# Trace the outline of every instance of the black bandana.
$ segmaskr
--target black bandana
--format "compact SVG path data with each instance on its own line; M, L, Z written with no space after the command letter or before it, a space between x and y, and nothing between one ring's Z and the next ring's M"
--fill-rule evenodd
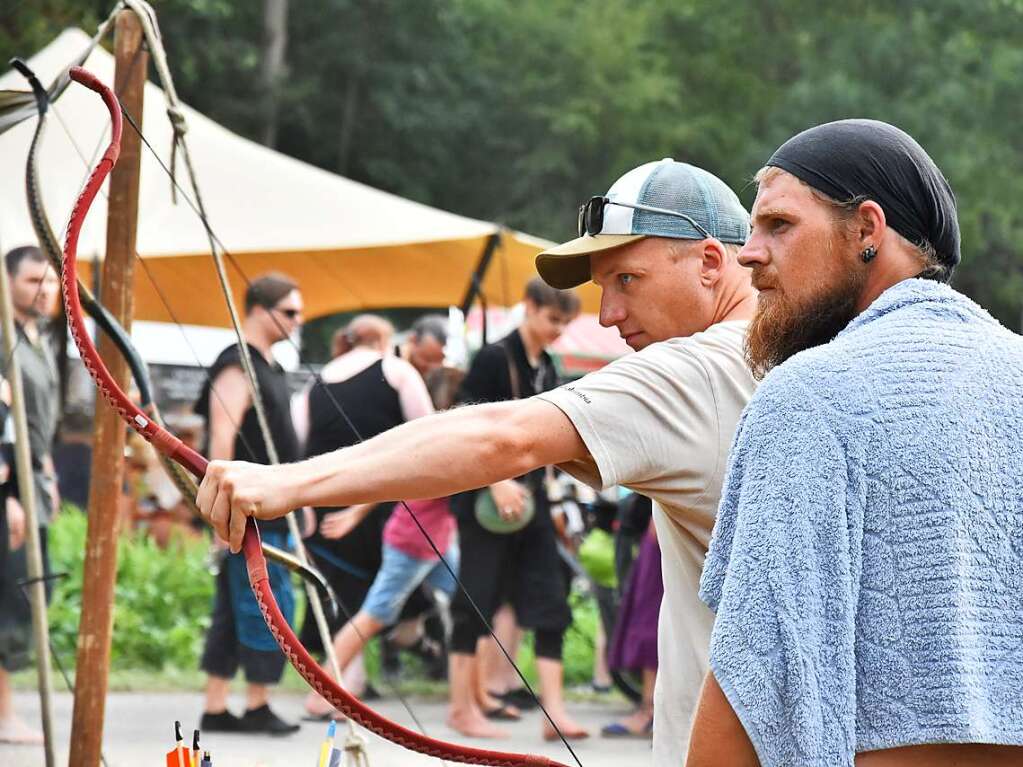
M876 202L884 211L888 225L912 243L919 245L925 241L933 246L940 261L952 270L960 261L960 236L955 199L949 184L928 154L914 139L901 130L884 122L861 119L850 119L828 123L811 128L789 139L773 155L766 165L781 168L833 199L842 202L858 197L866 197Z

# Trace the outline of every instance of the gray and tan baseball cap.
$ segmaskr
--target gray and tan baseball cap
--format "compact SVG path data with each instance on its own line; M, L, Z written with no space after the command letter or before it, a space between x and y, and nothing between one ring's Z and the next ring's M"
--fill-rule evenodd
M724 243L744 244L749 234L749 215L733 191L714 175L697 167L669 159L647 163L627 172L615 182L605 195L591 198L579 210L579 237L540 253L536 258L537 271L547 284L559 289L574 287L591 279L589 255L631 243L647 236L700 240L712 237Z

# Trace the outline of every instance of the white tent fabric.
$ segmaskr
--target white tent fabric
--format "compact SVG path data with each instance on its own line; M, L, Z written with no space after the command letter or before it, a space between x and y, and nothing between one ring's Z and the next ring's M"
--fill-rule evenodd
M498 225L449 213L386 193L312 166L238 136L186 106L187 136L212 228L250 276L272 267L300 275L310 317L343 310L389 306L445 306L459 301L488 236L499 231ZM143 148L137 248L183 305L173 307L181 322L226 324L225 312L211 316L195 310L201 297L213 302L216 291L204 227L184 199L173 205L170 182L152 154ZM73 84L53 106L39 159L44 202L59 237L97 149L105 146L109 130L107 112L94 94ZM0 249L36 242L27 215L23 171L35 121L31 118L0 136ZM502 232L502 245L484 285L491 303L514 304L521 296L522 283L533 273L532 257L549 243L517 232ZM48 82L90 43L83 31L69 28L28 61L43 82ZM161 90L151 82L146 83L142 131L165 162L169 162L172 131ZM99 196L81 235L79 252L85 262L105 249L106 199ZM136 268L136 317L168 321L170 313L157 307L152 287ZM113 83L114 57L98 47L84 65L106 83ZM0 76L0 89L25 90L28 86L15 71ZM178 182L191 195L179 157ZM390 267L387 281L378 276Z
M197 167L211 221L230 251L276 250L295 251L476 237L494 232L498 227L416 203L324 171L235 135L193 109L185 108L189 144ZM138 248L144 256L202 253L208 250L204 228L184 201L172 205L169 180L150 153L143 150ZM51 119L39 166L47 208L67 217L86 174L85 166L55 119ZM96 146L109 136L107 113L93 92L73 85L54 106L83 153L90 158ZM6 244L35 241L27 217L22 175L6 171L0 181L0 226ZM28 61L44 83L50 81L90 40L82 30L68 29ZM145 88L143 132L167 162L172 133L161 89L149 81ZM29 120L0 137L0 165L8 171L22 166L36 121ZM106 202L98 199L80 240L82 256L104 250ZM106 83L113 83L114 57L98 47L84 65ZM28 87L18 73L11 71L0 77L0 89L24 89ZM186 176L181 168L178 182L187 189Z

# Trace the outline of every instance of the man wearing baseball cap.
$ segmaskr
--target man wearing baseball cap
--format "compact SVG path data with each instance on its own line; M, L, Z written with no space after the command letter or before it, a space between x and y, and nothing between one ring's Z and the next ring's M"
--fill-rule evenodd
M744 412L731 453L722 501L702 580L701 596L716 612L708 675L692 735L689 767L720 765L891 767L916 764L937 767L1023 764L1023 428L1023 340L947 284L961 258L955 198L944 176L919 144L893 125L870 120L843 120L810 128L782 145L759 174L751 237L740 256L761 292L747 342L751 368L764 380Z
M198 504L204 515L237 551L247 515L272 519L300 506L337 506L407 497L437 497L484 486L553 463L598 487L627 486L654 499L666 588L659 629L660 659L654 710L654 752L656 765L679 765L683 759L692 710L707 666L707 651L713 615L697 598L697 588L719 498L728 448L741 411L755 388L743 356L745 330L757 304L749 273L737 261L738 250L748 235L748 216L733 192L714 175L685 163L664 160L645 164L623 175L605 195L592 198L579 211L579 238L537 256L540 275L553 287L566 288L591 279L602 288L600 323L614 327L636 351L575 382L525 400L471 406L412 422L354 447L297 464L275 467L213 461L200 490Z

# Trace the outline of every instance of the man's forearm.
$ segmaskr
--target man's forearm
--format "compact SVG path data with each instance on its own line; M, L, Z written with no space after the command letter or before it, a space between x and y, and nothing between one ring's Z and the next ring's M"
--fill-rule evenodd
M546 463L570 460L579 440L570 424L571 440L556 439L566 426L557 422L566 418L550 404L521 401L468 407L418 419L365 442L285 467L292 505L331 506L444 496L520 475Z

